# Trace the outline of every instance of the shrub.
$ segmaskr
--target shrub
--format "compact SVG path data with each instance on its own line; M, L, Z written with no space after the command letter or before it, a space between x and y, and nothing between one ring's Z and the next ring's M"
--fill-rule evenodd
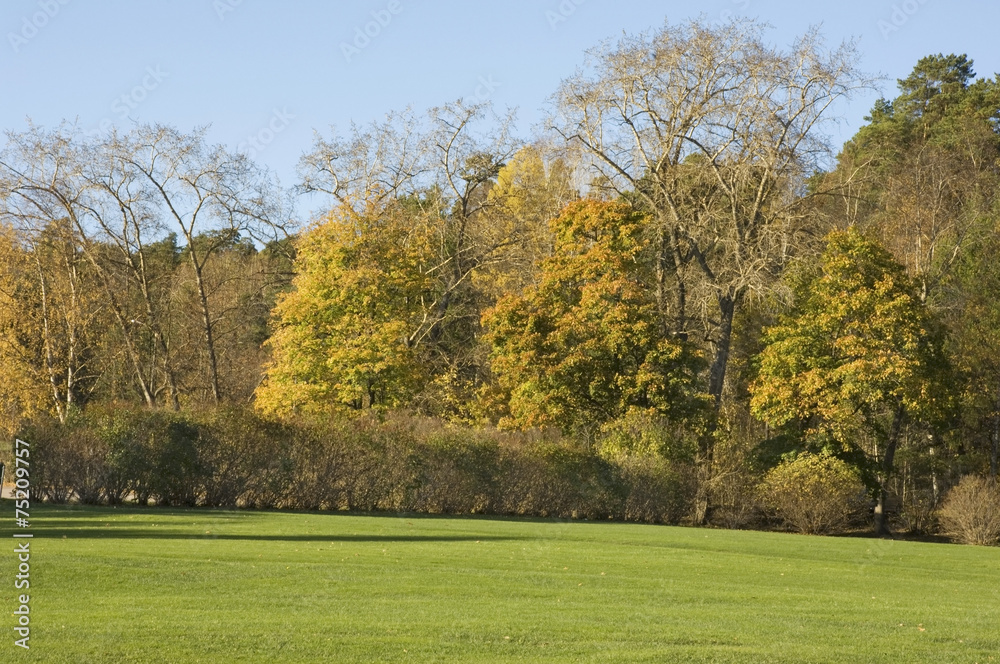
M17 437L29 442L31 451L31 493L33 498L55 503L64 503L72 498L79 483L78 470L80 461L65 433L63 426L52 417L40 416L24 424L17 433ZM9 467L8 472L12 471L14 467Z
M708 490L711 506L709 517L711 524L729 529L737 529L755 526L760 519L761 513L757 488L762 474L756 470L759 462L756 457L757 440L748 425L737 430L727 421L728 427L718 429L714 448Z
M89 427L87 421L78 413L73 413L65 425L48 416L41 416L24 424L16 436L31 443L32 493L40 499L56 503L63 503L75 498L85 504L98 504L106 500L109 472L107 443L97 432Z
M344 438L352 444L346 451L348 464L345 470L349 475L344 478L352 498L363 501L351 507L368 510L391 511L413 511L412 499L420 484L419 451L420 432L418 419L398 414L383 421L370 417L360 418L353 422L345 422L341 426L355 426L359 429L356 435Z
M753 474L752 469L735 466L725 466L714 464L712 470L712 475L709 481L709 491L711 499L710 523L728 529L742 529L758 525L760 518L759 494L757 490L759 475Z
M676 523L690 512L694 473L688 460L663 457L665 446L655 446L656 454L641 454L652 439L636 419L613 431L620 454L599 454L593 447L552 432L503 432L449 424L442 420L403 413L315 414L308 419L270 420L245 407L229 406L190 414L113 404L94 406L63 423L41 416L23 427L21 437L32 442L33 486L43 500L119 503L132 499L145 506L151 499L162 505L381 511L463 514L482 513ZM653 432L664 441L668 432Z
M632 408L620 417L607 423L601 427L598 447L602 456L607 459L614 460L632 457L656 457L669 460L689 462L694 460L697 448L697 441L688 427L673 422L655 411Z
M129 406L98 407L88 410L84 425L90 428L106 445L105 497L110 504L121 503L130 495L143 505L147 504L154 490L154 463L152 453L154 442L160 435L161 420L148 411Z
M72 414L65 424L45 415L25 424L17 436L32 443L33 483L34 493L44 501L65 502L75 497L82 503L120 503L131 494L143 505L153 496L162 504L196 505L202 488L197 451L198 429L181 415L122 406L108 405Z
M620 458L616 464L623 488L626 493L622 518L627 521L676 524L692 513L696 487L696 471L693 464L674 462L658 457L635 457Z
M282 456L275 471L274 478L287 477L284 488L276 482L263 483L248 493L244 503L250 507L270 507L277 504L298 509L364 509L355 504L348 488L350 482L357 480L360 462L352 466L346 450L354 448L353 442L360 436L357 427L352 427L337 419L299 419L285 424L288 430L287 454Z
M515 514L548 517L601 519L622 517L626 490L622 485L614 465L587 449L568 440L530 442L521 440L505 446L502 451L499 491L502 498L499 512Z
M786 524L803 533L814 534L824 534L844 528L860 508L864 490L858 471L843 461L826 453L816 455L804 452L794 458L782 462L767 473L759 488L763 503L775 511Z
M630 521L665 523L677 523L691 513L696 485L696 475L693 463L698 443L687 427L677 424L655 411L632 408L620 417L602 426L597 445L600 457L614 468L617 479L616 491L623 494L621 518Z
M979 476L969 475L962 478L958 485L949 491L939 512L940 521L945 533L964 543L976 545L991 545L1000 540L1000 489L997 484Z
M432 436L421 445L417 461L419 472L411 507L414 511L434 513L481 513L490 511L495 503L496 479L499 473L499 448L496 442L474 431L456 428L447 429Z
M211 411L196 420L199 431L197 450L198 466L202 481L201 503L207 506L226 507L245 505L257 507L274 507L288 500L294 484L291 449L294 431L291 427L264 418L250 408L229 406ZM307 505L316 508L320 505Z
M143 506L152 497L161 505L196 505L202 490L202 472L198 457L199 427L185 415L163 411L155 411L129 406L112 406L90 409L77 425L103 441L106 469L103 485L104 496L109 503L121 502L129 493Z

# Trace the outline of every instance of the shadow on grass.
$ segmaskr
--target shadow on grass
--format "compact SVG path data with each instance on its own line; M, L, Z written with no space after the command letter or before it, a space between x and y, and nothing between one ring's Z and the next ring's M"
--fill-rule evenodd
M125 515L189 518L193 516L209 517L213 519L244 519L265 514L267 512L249 509L236 509L193 507L140 506L132 504L110 506L73 503L49 503L33 502L31 506L32 513L48 521L61 517L77 522L85 520L105 520L106 515L118 517ZM4 506L9 503L11 512L13 509L13 501L4 499L0 504Z
M32 510L30 533L40 539L152 539L206 541L211 540L313 542L444 542L521 540L525 537L472 534L443 534L439 535L306 533L302 534L262 533L206 533L197 529L225 528L240 521L242 530L252 529L255 521L278 515L303 515L338 518L365 517L387 517L398 521L434 518L463 518L454 516L382 512L370 513L338 511L310 511L164 507L160 506L56 504L38 503ZM2 499L0 506L5 507L13 507L13 501ZM169 520L152 524L148 522L164 517ZM0 534L5 535L11 529L0 527Z
M230 534L175 532L166 527L161 529L155 528L59 528L46 526L44 527L32 527L33 535L41 539L149 539L184 540L276 541L299 542L381 542L379 543L490 541L520 540L525 538L513 536L437 535L390 535L368 534L359 535L319 534Z
M112 506L74 503L38 503L32 505L32 512L45 521L45 526L64 523L68 526L78 525L82 522L105 523L108 517L136 516L197 518L230 520L268 517L278 515L301 515L347 519L353 518L399 520L458 520L474 522L503 522L515 524L580 524L635 525L639 523L613 520L498 513L432 513L383 511L278 509L274 508L182 507L152 505L142 506L131 503ZM0 506L10 503L10 511L13 512L13 500L2 499ZM642 524L656 526L665 524Z

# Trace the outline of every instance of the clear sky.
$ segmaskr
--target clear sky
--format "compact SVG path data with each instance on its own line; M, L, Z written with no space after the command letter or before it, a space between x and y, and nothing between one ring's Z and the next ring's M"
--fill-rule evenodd
M294 184L297 157L311 146L313 132L367 122L408 106L421 110L461 98L491 98L500 108L517 107L521 136L528 136L560 81L582 64L584 50L604 40L702 14L711 21L734 15L755 16L773 25L771 40L785 46L813 24L820 24L830 46L853 37L859 39L864 71L885 74L884 95L895 96L895 79L906 76L920 57L933 53L968 53L981 77L1000 72L1000 4L994 0L826 0L820 2L777 0L521 0L486 2L474 0L296 0L0 0L0 129L22 131L29 120L47 127L74 120L88 131L113 123L123 128L134 122L161 122L186 130L208 123L212 141L255 149L257 159L277 172L285 185ZM844 118L837 145L857 131L877 95L871 94L837 110Z

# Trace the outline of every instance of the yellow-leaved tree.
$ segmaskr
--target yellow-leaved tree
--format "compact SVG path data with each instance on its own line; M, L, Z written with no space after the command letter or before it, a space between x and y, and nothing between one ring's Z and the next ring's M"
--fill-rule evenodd
M766 346L759 358L759 376L751 387L751 406L755 415L773 427L788 427L814 445L849 454L862 446L869 470L878 476L876 527L880 535L888 532L886 509L889 476L894 472L894 456L908 424L932 431L946 427L953 415L954 399L949 365L943 350L944 335L940 325L919 299L916 288L899 263L878 242L853 229L831 233L816 276L800 284L794 308L763 335Z
M477 286L492 299L498 299L508 293L521 291L536 279L541 261L552 254L555 239L550 228L550 221L558 216L563 208L578 197L572 184L570 168L562 159L547 159L538 147L530 145L519 149L498 172L495 183L489 190L491 225L497 238L506 238L506 243L497 260L488 263L474 275Z
M104 328L103 309L90 274L76 245L73 232L65 221L55 221L39 229L18 229L5 225L0 227L0 430L13 431L23 419L47 411L64 421L72 409L83 405L89 398L100 374L95 359L100 331Z
M296 271L292 290L279 300L275 310L275 331L269 342L274 356L256 396L257 407L268 413L284 414L336 407L359 409L404 403L427 376L421 370L420 343L430 332L427 309L434 300L430 227L421 223L421 216L408 214L402 205L396 203L370 204L359 213L349 205L341 205L306 233L297 246Z
M7 432L12 431L21 417L47 410L47 391L37 360L41 350L32 341L40 336L34 333L34 321L25 314L24 304L25 296L33 291L30 275L30 256L19 244L12 229L0 226L0 373L0 411L2 415L2 429Z
M651 279L643 257L646 217L623 203L588 200L572 203L551 225L556 240L553 255L542 262L539 282L521 293L505 296L483 317L492 347L492 370L508 398L509 414L500 424L514 427L555 426L567 431L590 432L637 409L698 428L708 402L697 381L702 358L688 343L663 334L659 324L655 299L648 285Z

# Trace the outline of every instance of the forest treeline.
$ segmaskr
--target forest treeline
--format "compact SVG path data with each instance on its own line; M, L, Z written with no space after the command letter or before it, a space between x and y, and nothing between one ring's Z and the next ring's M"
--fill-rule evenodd
M877 531L944 532L984 544L1000 536L1000 498L996 486L1000 432L1000 207L1000 77L978 78L966 55L930 55L919 61L891 99L879 99L857 134L836 151L825 133L836 112L876 82L858 69L854 44L829 49L814 31L784 50L769 45L763 24L739 19L720 26L697 20L600 45L554 93L545 127L528 140L513 136L513 117L462 100L419 114L409 110L317 140L300 160L298 186L288 192L246 155L206 143L205 134L155 125L90 137L70 126L11 133L0 158L0 404L5 431L37 441L38 491L51 500L403 510L551 515L746 526L783 524L808 532L828 532L872 521ZM294 195L327 199L327 211L305 225L294 223Z

